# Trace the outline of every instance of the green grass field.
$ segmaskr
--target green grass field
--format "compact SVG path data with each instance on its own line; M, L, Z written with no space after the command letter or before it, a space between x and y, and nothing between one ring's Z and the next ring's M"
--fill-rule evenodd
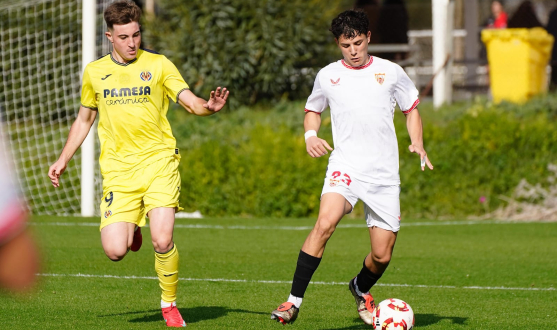
M392 262L379 284L371 289L376 301L394 297L407 301L414 309L417 329L554 329L557 323L557 223L528 223L412 221L407 220L400 233ZM148 230L144 230L144 245L139 252L129 254L123 261L115 263L106 258L102 250L96 219L53 217L34 217L31 225L42 251L44 263L36 292L22 296L3 295L0 299L0 329L165 329L159 310L160 292L155 277L153 255ZM287 298L299 248L313 223L314 219L206 219L186 220L178 219L175 238L181 258L178 306L189 327L195 329L286 329L270 319L270 312ZM357 316L353 299L347 288L347 281L358 273L369 245L368 234L362 221L345 219L328 244L323 260L308 289L298 320L287 329L369 329Z

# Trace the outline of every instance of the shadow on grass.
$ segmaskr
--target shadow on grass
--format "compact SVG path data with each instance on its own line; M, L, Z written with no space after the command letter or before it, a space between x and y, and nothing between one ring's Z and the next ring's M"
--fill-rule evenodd
M372 326L366 324L358 317L354 317L353 320L354 325L346 327L338 328L330 328L320 329L323 330L350 330L365 329L367 330L372 329Z
M234 309L218 306L198 306L200 307L184 308L179 308L179 310L186 323L190 324L207 320L216 319L225 316L229 313L235 313L258 314L266 315L267 313L250 311L239 309ZM155 310L141 311L133 311L113 314L101 315L97 317L114 317L138 314L145 314L142 316L128 320L132 323L157 322L160 322L164 320L160 309L153 309Z
M354 325L346 327L338 328L330 328L320 329L323 330L351 330L364 329L368 330L373 328L369 325L364 324L362 320L358 317L357 317L353 319L353 321Z
M464 325L468 318L462 317L451 317L441 316L434 314L415 314L415 318L416 326L428 326L439 322L446 319L450 320L454 324ZM323 330L343 330L368 329L368 330L372 327L361 322L363 321L359 318L354 318L355 325L347 327L322 329Z
M417 326L425 326L434 324L439 322L442 320L448 319L449 320L454 324L464 325L468 318L463 317L459 317L441 316L434 314L415 314L415 321Z

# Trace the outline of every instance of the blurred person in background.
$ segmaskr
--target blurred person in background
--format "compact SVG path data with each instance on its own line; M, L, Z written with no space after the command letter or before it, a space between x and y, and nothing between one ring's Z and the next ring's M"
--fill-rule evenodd
M491 2L491 14L484 24L484 28L489 29L502 29L507 28L508 17L504 9L504 3L500 0L496 0ZM484 43L480 41L480 47L479 58L485 60L487 59L487 50Z
M2 135L2 127L0 127L0 174L0 213L2 216L0 218L0 287L6 290L13 291L23 291L32 287L36 279L36 274L39 268L39 258L36 246L29 231L26 226L27 214L25 204L18 187L16 175L12 168L12 161L11 154L6 146L7 144Z
M485 25L486 28L502 29L507 27L507 23L508 17L504 9L502 0L495 0L497 1L492 1L491 6L491 15L488 19Z
M400 66L387 60L367 54L371 35L367 15L361 11L348 10L340 14L332 21L330 30L342 55L342 59L332 63L320 70L316 76L312 92L306 103L304 123L306 150L311 157L322 157L332 151L326 172L321 198L319 214L314 227L305 240L299 253L288 300L271 313L271 318L285 324L296 320L307 288L322 259L326 245L343 217L351 212L360 199L364 204L365 218L371 244L358 274L347 282L347 287L355 300L358 314L365 324L371 325L375 302L369 291L378 282L390 263L401 221L400 200L399 151L393 119L396 103L405 116L407 129L411 140L410 151L419 155L422 172L427 167L433 169L423 145L422 120L417 108L419 93L412 81ZM335 150L323 139L317 137L322 113L328 106L330 110Z

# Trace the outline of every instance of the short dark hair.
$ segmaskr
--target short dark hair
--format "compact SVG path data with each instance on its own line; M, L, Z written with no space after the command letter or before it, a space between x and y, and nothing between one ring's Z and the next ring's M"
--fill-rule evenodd
M369 30L369 21L367 16L364 11L354 10L347 10L338 15L331 23L330 31L332 32L336 39L339 39L341 35L348 39L351 39L362 34L366 34Z
M127 0L120 0L115 2L108 6L104 13L104 18L108 28L112 30L114 25L124 25L133 22L139 22L141 17L141 10L133 1Z

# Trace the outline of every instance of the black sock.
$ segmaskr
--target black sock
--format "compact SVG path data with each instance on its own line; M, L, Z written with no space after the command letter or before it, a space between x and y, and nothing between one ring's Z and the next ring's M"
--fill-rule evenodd
M321 259L310 255L302 251L300 251L294 276L292 285L291 294L297 297L303 298L308 285L311 279L313 274L318 267L320 263Z
M360 292L365 293L369 291L373 285L375 285L382 275L383 274L376 274L372 272L366 267L365 262L365 258L364 260L363 267L360 272L357 276L356 280L357 286Z

